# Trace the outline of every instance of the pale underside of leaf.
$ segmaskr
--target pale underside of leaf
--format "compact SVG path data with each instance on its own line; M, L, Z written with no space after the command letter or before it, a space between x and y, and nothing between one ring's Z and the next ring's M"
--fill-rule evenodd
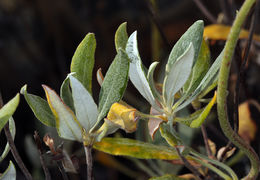
M68 108L56 93L56 92L45 85L43 85L49 105L56 119L56 127L58 132L61 137L67 139L72 140L76 140L80 142L82 142L82 127L76 118L72 110Z
M16 170L14 164L13 165L12 161L10 161L9 164L8 168L6 169L4 173L0 176L0 180L15 180L16 178Z
M148 71L147 78L152 92L154 97L159 100L161 100L161 96L157 89L156 88L153 76L154 76L154 71L156 67L159 63L160 62L153 62L150 66Z
M70 82L72 90L72 94L74 102L75 112L76 110L76 116L81 125L83 126L87 133L93 127L97 120L98 113L97 106L94 101L92 97L88 91L86 89L76 78L71 75L69 75Z

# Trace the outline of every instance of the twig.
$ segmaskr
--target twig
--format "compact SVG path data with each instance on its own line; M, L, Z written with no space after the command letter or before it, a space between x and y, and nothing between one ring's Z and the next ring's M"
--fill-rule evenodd
M197 6L206 17L210 22L211 20L211 23L217 23L217 20L208 10L200 0L193 0Z
M11 133L9 129L9 123L7 123L4 128L5 134L11 150L13 156L15 160L25 176L27 180L33 180L32 176L26 167L21 158L17 150L11 135Z
M47 167L43 158L43 150L40 137L39 136L37 131L35 131L34 134L34 138L38 151L40 155L40 161L45 175L45 179L47 180L51 180L51 176L49 171Z
M183 156L182 155L180 152L180 151L176 146L175 150L176 149L178 155L181 159L185 166L186 167L195 175L196 180L203 180L200 178L200 174L195 167L190 164L187 159Z
M204 141L207 153L209 158L210 158L214 157L212 156L212 152L208 142L208 138L206 130L204 125L202 123L201 129Z
M93 174L92 169L93 169L92 154L92 146L84 146L85 153L86 157L87 170L87 174L88 180L93 180L94 178L93 179Z

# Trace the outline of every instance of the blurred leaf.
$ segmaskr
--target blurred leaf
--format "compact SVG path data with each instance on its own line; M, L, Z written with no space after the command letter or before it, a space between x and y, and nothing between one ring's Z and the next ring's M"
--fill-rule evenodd
M94 65L94 61L95 61L94 57L95 53L96 45L95 35L92 33L88 33L79 45L76 50L72 58L71 67L71 72L76 72L76 73L75 77L80 81L89 92L91 95L92 93L92 73Z
M11 160L8 167L2 175L0 175L0 180L15 180L16 178L16 172L14 164L13 164Z
M249 106L249 102L247 101L239 105L239 128L238 133L245 141L249 142L254 140L257 130L257 126L253 119L251 118L251 114Z
M188 180L185 178L181 178L175 175L167 174L159 177L154 177L148 179L150 180Z
M181 37L174 46L170 53L168 61L166 67L166 74L168 74L173 65L177 60L187 49L191 42L193 44L194 48L194 55L193 64L196 62L199 52L201 45L201 44L203 37L203 32L204 24L202 20L198 20L191 26L189 28Z
M99 105L98 110L99 112L98 119L97 123L106 116L112 104L119 101L122 97L125 90L127 86L128 77L129 65L129 60L127 54L121 49L119 49L119 52L110 66L106 74L103 82L101 88L99 96Z
M194 56L194 49L192 43L190 43L190 44L186 50L178 59L173 65L169 71L168 75L165 77L163 85L163 94L165 97L167 105L170 109L174 101L174 96L180 89L185 83L189 77L192 69L192 65Z
M209 139L208 140L209 147L211 151L213 156L217 155L216 154L216 144L212 141Z
M42 123L47 126L53 127L57 126L55 124L55 118L46 100L45 100L38 96L31 94L27 93L27 85L25 85L21 88L20 93L24 95L26 101L30 107L34 114L37 119Z
M134 132L136 130L137 126L137 118L135 114L136 110L137 109L129 108L119 103L114 103L111 107L109 113L108 111L107 120L108 120L113 124L114 124L124 130L128 133Z
M1 131L4 127L8 121L14 113L19 103L19 102L20 97L18 93L17 95L5 104L0 110L0 133Z
M16 132L15 123L12 117L9 119L9 127L11 134L11 135L13 139L14 140ZM10 150L10 147L8 143L6 143L4 150L1 156L0 157L0 162L6 157Z
M153 62L150 66L148 71L147 78L152 92L154 97L155 97L155 98L160 100L161 98L161 96L156 88L154 81L153 75L154 77L154 71L159 62Z
M138 51L137 38L137 33L135 30L135 32L131 34L129 38L127 43L126 50L128 56L130 60L130 64L129 75L131 81L136 88L139 92L152 106L156 106L154 97L147 79L143 69L141 59Z
M82 142L82 127L76 118L72 110L67 107L54 90L45 85L43 85L43 87L45 91L48 103L55 117L56 121L56 126L59 136L66 139L72 140L76 140L80 142Z
M91 95L90 94L82 84L75 78L71 75L69 75L70 82L72 90L72 93L74 104L77 119L86 131L87 132L94 126L97 120L98 112L97 106L94 101Z
M141 159L161 159L168 160L179 159L179 157L175 149L170 148L166 146L160 146L148 143L135 140L126 138L103 138L101 142L98 142L94 143L94 148L100 151L106 152L106 153L114 155L127 156L133 157Z
M221 147L223 148L220 148L217 154L217 159L220 160L221 159L224 161L228 158L232 156L234 153L236 149L235 147L234 147L226 152L224 157L222 158L223 152L225 151L226 147Z
M69 108L73 110L74 113L75 111L74 104L72 96L72 93L70 88L70 84L68 76L67 76L65 80L63 82L60 89L60 96L61 98Z
M181 139L175 134L171 133L170 132L167 128L166 125L161 125L160 128L160 132L162 137L166 140L169 145L173 147L177 147L178 145L182 145Z
M231 27L232 26L228 26L220 24L213 24L205 27L203 36L206 38L214 40L227 40L227 38L229 34ZM240 39L247 39L249 35L249 31L242 29L239 36ZM260 36L258 35L254 35L253 38L256 41L260 42Z
M124 50L125 50L128 38L127 29L126 30L127 26L127 23L125 22L121 24L118 28L115 35L115 43L116 49L118 54L119 52L119 48L123 49Z
M201 44L200 52L199 53L198 58L193 68L192 67L192 72L189 78L189 80L187 80L183 88L184 92L184 94L193 92L197 86L198 86L202 79L204 77L208 70L210 65L210 51L208 46L204 39Z
M212 108L216 101L216 97L217 95L216 90L214 96L212 99L204 109L203 111L198 118L193 121L192 122L190 125L190 127L195 128L197 128L201 126L201 125L205 120L209 114Z

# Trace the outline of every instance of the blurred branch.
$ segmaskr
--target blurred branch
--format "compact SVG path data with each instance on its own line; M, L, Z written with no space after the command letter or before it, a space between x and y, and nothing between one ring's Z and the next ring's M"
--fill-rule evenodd
M211 23L215 23L213 24L217 23L217 20L208 10L200 0L193 0L197 6L206 17L210 22L211 20Z

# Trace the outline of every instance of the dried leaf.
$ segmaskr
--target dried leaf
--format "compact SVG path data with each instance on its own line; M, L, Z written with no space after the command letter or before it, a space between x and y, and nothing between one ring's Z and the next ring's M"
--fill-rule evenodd
M251 114L249 106L249 102L247 101L239 105L239 128L238 133L245 141L249 142L253 140L254 140L257 130L257 128L256 124L252 118L251 119Z
M232 26L228 26L220 24L211 24L213 25L206 26L204 29L204 35L203 33L204 38L206 38L214 40L226 40L230 31L231 27ZM248 38L249 34L250 33L246 30L241 30L239 38L241 39L245 39ZM256 41L260 42L260 36L258 35L254 35L253 38Z
M152 139L154 139L154 135L159 128L161 123L163 122L163 120L158 118L149 118L148 125L148 127L149 133ZM151 106L150 113L152 115L160 115L161 113L152 107Z
M215 156L216 152L216 144L212 141L209 139L208 140L209 147L211 151L213 156Z
M234 146L232 149L226 152L224 158L223 156L223 160L225 160L234 154L234 153L236 149ZM220 148L217 154L217 158L219 161L222 157L223 152L225 151L226 147L221 147L223 148Z

